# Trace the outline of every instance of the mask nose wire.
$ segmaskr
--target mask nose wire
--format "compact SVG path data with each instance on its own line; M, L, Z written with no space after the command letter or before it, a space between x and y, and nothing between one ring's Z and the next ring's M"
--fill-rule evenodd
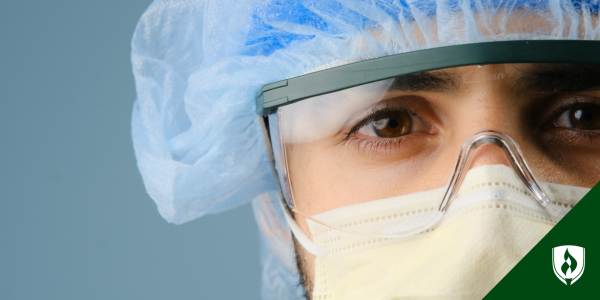
M511 137L500 132L488 130L476 133L466 139L462 144L454 170L443 199L438 209L440 212L445 213L452 202L456 197L462 183L473 162L473 152L478 148L487 144L492 144L501 148L512 167L518 176L532 194L539 204L547 210L552 215L558 217L563 217L565 213L550 206L551 201L538 184L534 176L526 162L518 145Z

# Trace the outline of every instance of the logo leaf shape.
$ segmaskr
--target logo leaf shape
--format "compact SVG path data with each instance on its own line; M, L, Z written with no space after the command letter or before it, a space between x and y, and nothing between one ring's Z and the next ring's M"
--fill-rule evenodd
M567 273L566 273L569 268L571 269L571 274L575 270L577 266L577 262L573 256L571 256L567 249L565 252L564 256L565 262L561 267L561 269L564 275L566 276ZM571 264L568 263L569 259Z

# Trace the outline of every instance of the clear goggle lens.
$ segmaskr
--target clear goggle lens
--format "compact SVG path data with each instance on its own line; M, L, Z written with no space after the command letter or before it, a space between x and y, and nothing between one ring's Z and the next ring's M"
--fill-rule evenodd
M550 222L557 222L582 195L568 196L560 192L561 186L592 187L600 180L600 68L593 65L548 64L499 64L460 67L401 76L303 100L280 108L269 117L278 170L286 201L298 220L307 219L328 227L356 233L386 237L406 236L429 230L455 207L474 204L479 199L494 197L509 199L497 205L510 205L512 201L546 213ZM348 222L346 216L362 214L362 221ZM470 200L454 203L459 196Z

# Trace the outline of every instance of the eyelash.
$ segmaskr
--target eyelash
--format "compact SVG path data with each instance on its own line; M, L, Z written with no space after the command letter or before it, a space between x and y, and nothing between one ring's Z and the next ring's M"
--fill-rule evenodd
M344 143L349 145L354 144L358 150L364 151L368 154L371 152L380 152L391 151L397 147L399 147L404 138L386 139L367 139L359 138L355 136L351 136L345 139Z

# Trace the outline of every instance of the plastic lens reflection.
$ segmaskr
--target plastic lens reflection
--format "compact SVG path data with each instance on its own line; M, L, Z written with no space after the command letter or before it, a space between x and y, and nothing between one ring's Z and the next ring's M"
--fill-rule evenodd
M474 186L477 178L467 178L471 171L480 178L506 172L505 177L486 182L518 193L509 196L523 202L529 201L547 213L549 220L556 220L566 213L564 205L553 204L552 193L548 194L549 184L591 187L600 179L600 78L596 65L503 64L499 65L471 66L413 74L369 84L305 100L280 108L277 116L271 115L271 127L278 132L276 154L281 181L286 188L286 200L295 213L318 223L343 230L378 236L407 236L426 230L441 219L443 214L454 206L453 199L459 195L469 195L465 191L473 187L462 185L466 178ZM355 214L354 209L365 214L365 224L344 224L342 216ZM339 215L340 222L333 221Z

